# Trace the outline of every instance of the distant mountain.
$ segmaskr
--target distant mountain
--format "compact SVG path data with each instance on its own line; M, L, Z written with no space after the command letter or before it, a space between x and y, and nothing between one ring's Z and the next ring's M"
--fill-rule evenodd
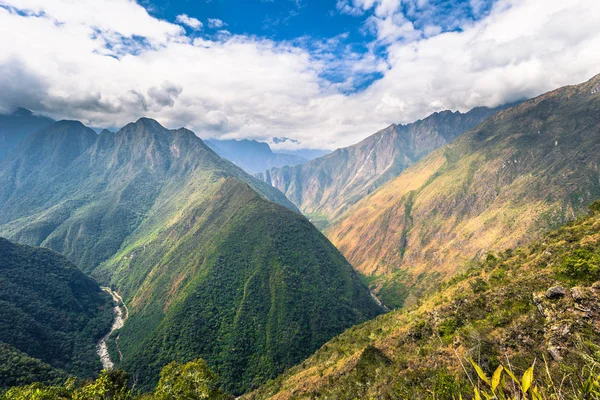
M427 157L356 204L340 216L327 230L326 234L357 270L368 276L379 290L380 298L388 305L400 306L406 301L413 303L416 295L454 273L467 261L488 251L497 251L532 240L550 228L574 218L586 209L587 205L600 196L600 75L584 84L562 88L543 95L497 114L458 139Z
M274 153L267 143L244 139L245 140L213 140L204 141L208 146L220 156L234 163L248 173L253 174L275 167L301 164L307 161L304 157L282 153Z
M54 122L52 119L34 114L30 111L22 108L19 108L10 114L0 114L0 160L2 159L20 144L27 136L48 126Z
M291 150L275 151L275 153L282 154L288 154L298 156L303 158L307 160L311 160L331 153L331 150L315 149L300 149L298 150Z
M131 312L117 342L124 357L121 364L141 387L150 388L157 379L160 368L173 360L183 362L202 356L217 371L227 389L238 394L265 381L307 356L332 336L381 312L355 271L323 235L315 229L279 191L254 178L210 150L193 132L184 129L168 130L153 120L143 118L114 133L105 131L92 140L92 132L78 122L62 121L31 137L0 164L0 233L14 240L48 247L66 255L103 283L120 292ZM110 352L117 353L112 339Z
M327 343L312 356L254 392L244 396L243 400L335 399L340 400L369 399L433 399L473 398L474 387L489 393L489 385L479 377L484 374L491 378L501 364L504 369L497 377L496 394L479 398L512 398L524 372L535 364L532 386L538 386L540 398L551 398L561 392L559 397L572 399L585 398L584 389L598 374L591 368L597 358L596 349L600 339L600 288L599 284L600 240L600 203L596 203L592 214L549 234L527 247L508 250L500 254L491 254L443 287L419 306L409 310L397 310L348 330ZM473 360L481 369L480 376L468 360ZM514 385L506 370L517 376L518 382Z
M336 218L350 206L382 185L432 151L448 143L498 111L501 107L496 109L476 108L465 114L458 112L444 111L407 125L392 125L355 145L337 150L332 153L297 166L271 169L256 176L280 190L306 215L318 226L322 228Z
M82 377L92 377L102 368L95 349L97 341L109 331L113 318L111 300L92 279L87 277L61 255L49 250L14 244L0 237L0 388L37 381L54 382L66 376L66 372Z

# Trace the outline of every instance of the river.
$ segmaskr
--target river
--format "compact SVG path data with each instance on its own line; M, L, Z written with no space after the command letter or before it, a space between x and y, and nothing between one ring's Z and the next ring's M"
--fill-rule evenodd
M121 297L118 293L107 287L102 287L102 290L110 294L115 302L114 313L115 317L110 332L99 341L96 347L97 355L98 353L104 369L109 370L114 368L114 363L111 359L108 349L107 342L113 332L123 327L126 320L127 320L129 312ZM120 360L122 360L123 356L118 345L119 335L115 339L116 345Z

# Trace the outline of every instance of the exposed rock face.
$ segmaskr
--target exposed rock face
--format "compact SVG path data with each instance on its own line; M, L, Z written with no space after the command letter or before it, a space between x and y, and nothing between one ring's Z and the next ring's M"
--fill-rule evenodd
M313 160L305 164L292 167L274 168L257 176L281 191L319 226L324 226L349 207L368 194L432 151L450 142L463 133L474 127L499 109L477 108L465 114L458 112L445 111L433 114L424 119L408 125L392 125L376 133L355 145L337 150L330 154Z

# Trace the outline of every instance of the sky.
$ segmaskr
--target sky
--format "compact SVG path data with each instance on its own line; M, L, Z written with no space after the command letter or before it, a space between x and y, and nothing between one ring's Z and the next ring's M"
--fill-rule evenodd
M445 109L465 111L477 106L493 106L532 97L561 86L583 82L600 73L600 0L137 0L0 0L0 113L21 107L58 119L76 119L95 127L118 128L143 116L154 118L169 128L187 127L203 138L254 139L268 142L275 149L321 148L330 149L351 145L392 123L408 123Z

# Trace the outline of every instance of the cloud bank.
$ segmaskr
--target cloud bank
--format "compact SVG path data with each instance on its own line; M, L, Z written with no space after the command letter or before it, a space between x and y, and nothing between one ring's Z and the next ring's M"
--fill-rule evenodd
M367 53L356 53L343 46L343 37L326 41L275 42L260 37L223 34L215 36L187 36L184 26L196 30L203 28L200 20L181 14L175 24L151 17L143 7L131 0L80 0L76 2L60 0L0 0L0 110L21 106L59 118L79 119L92 126L118 127L142 116L152 117L169 127L187 126L202 137L249 138L272 142L273 137L287 137L300 142L283 141L275 148L333 148L350 145L391 123L410 122L442 109L458 109L464 111L479 105L493 106L589 79L600 71L600 26L594 16L600 15L600 3L596 0L499 0L492 4L483 0L466 2L471 18L445 13L431 0L338 0L337 11L352 15L368 15L364 29L373 32L376 38ZM352 90L365 74L377 73L381 77L363 91ZM333 71L341 76L329 79Z

